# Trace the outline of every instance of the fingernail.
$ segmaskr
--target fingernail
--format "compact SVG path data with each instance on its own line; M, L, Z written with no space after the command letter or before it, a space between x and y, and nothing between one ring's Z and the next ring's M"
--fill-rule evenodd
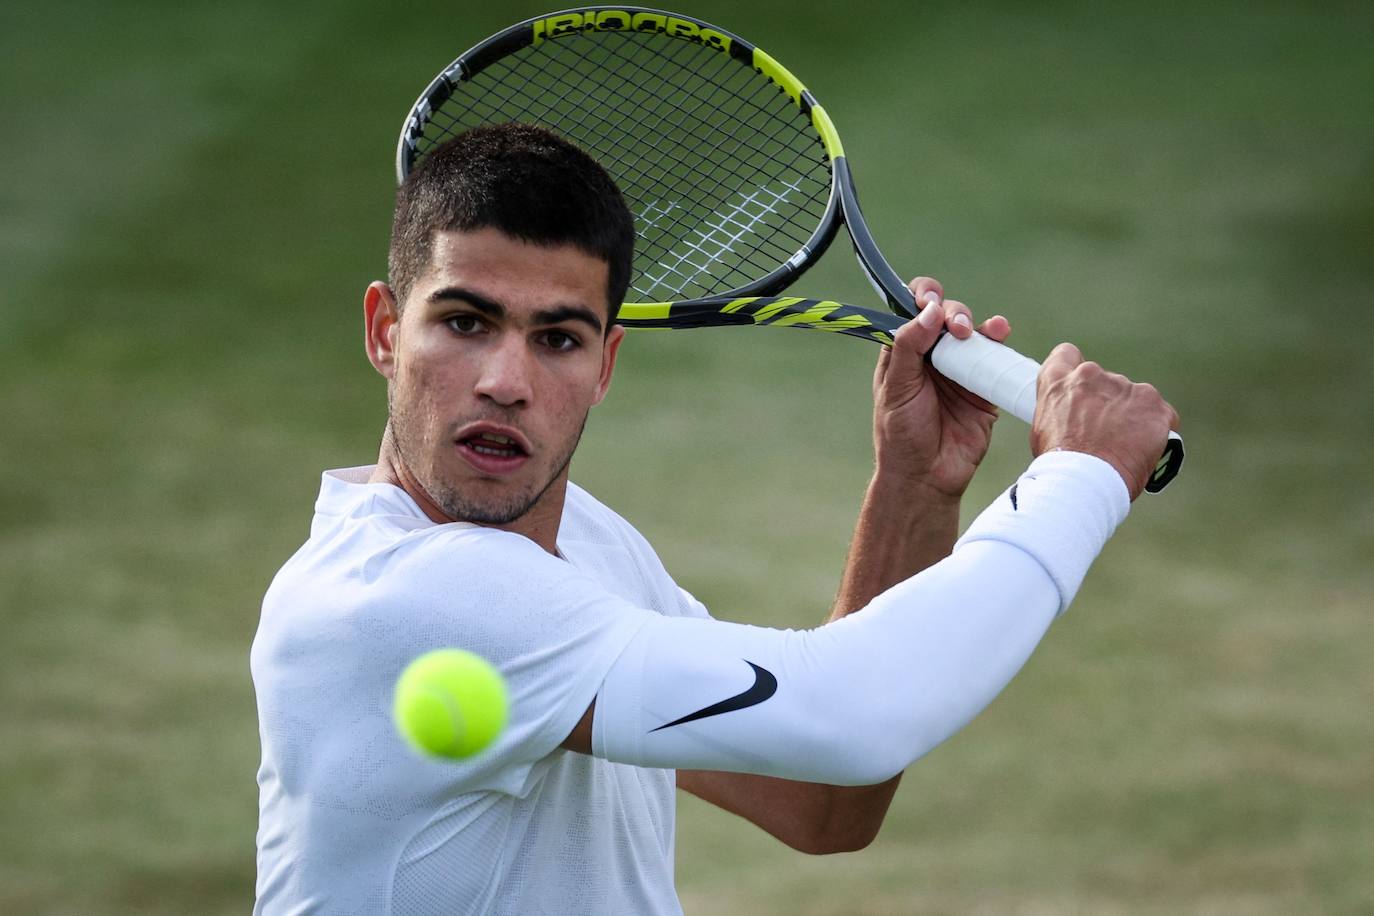
M917 319L920 325L926 328L931 328L938 327L941 321L943 311L933 304L929 304L919 312Z
M972 327L969 317L966 314L960 313L955 315L952 320L954 324L969 329Z
M939 294L933 290L928 292L923 296L924 300L927 305L938 305L940 300Z

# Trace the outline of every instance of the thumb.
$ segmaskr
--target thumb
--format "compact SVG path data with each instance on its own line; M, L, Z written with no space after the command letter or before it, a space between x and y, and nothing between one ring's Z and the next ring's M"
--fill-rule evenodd
M899 403L911 398L925 383L925 355L938 337L943 315L941 308L928 306L913 320L902 326L895 334L883 381L889 403Z

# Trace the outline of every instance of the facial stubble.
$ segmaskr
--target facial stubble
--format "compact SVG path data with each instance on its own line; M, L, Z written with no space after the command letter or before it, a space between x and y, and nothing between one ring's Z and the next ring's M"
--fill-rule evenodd
M483 500L474 493L466 493L458 486L443 479L438 467L439 443L435 442L434 467L423 464L426 450L421 436L412 434L423 424L415 422L410 409L398 408L393 385L388 385L389 434L400 459L411 475L432 501L448 518L480 525L498 526L511 524L526 515L544 496L569 466L587 422L589 411L585 412L564 452L554 463L554 468L543 484L526 492L508 494L503 500L499 496ZM508 422L506 417L488 416L479 419Z

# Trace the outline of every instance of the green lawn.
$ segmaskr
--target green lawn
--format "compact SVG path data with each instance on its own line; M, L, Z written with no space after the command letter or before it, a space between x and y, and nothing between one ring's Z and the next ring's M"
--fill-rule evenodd
M679 885L689 913L1333 913L1374 911L1374 563L1374 325L1365 312L1374 302L1374 9L1366 4L1225 3L999 5L860 3L808 17L779 2L739 9L717 0L689 8L759 42L794 69L825 103L844 137L876 235L905 272L934 274L982 313L1008 313L1021 347L1037 355L1067 336L1104 363L1156 382L1183 413L1190 465L1168 495L1142 501L1042 650L987 714L910 771L880 840L862 854L807 860L737 821L684 798L679 831ZM273 3L113 5L60 0L0 8L0 513L0 913L244 913L252 898L258 736L246 658L266 581L305 535L320 468L371 461L384 415L383 389L360 352L361 289L384 270L394 136L408 105L439 65L515 16L547 10L434 6L403 20L359 0L306 9ZM866 400L875 348L831 336L762 330L638 334L627 343L613 396L593 416L574 476L645 530L675 575L724 618L795 627L822 618L871 461ZM1026 461L1025 428L1007 418L966 508L970 518ZM802 288L861 303L872 297L840 244Z

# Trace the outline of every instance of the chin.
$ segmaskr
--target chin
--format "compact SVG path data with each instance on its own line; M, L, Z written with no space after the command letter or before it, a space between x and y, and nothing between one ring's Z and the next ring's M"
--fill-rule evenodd
M537 496L530 493L514 493L474 498L455 488L446 487L431 497L446 515L457 520L482 525L506 525L517 521L531 510L537 501Z

